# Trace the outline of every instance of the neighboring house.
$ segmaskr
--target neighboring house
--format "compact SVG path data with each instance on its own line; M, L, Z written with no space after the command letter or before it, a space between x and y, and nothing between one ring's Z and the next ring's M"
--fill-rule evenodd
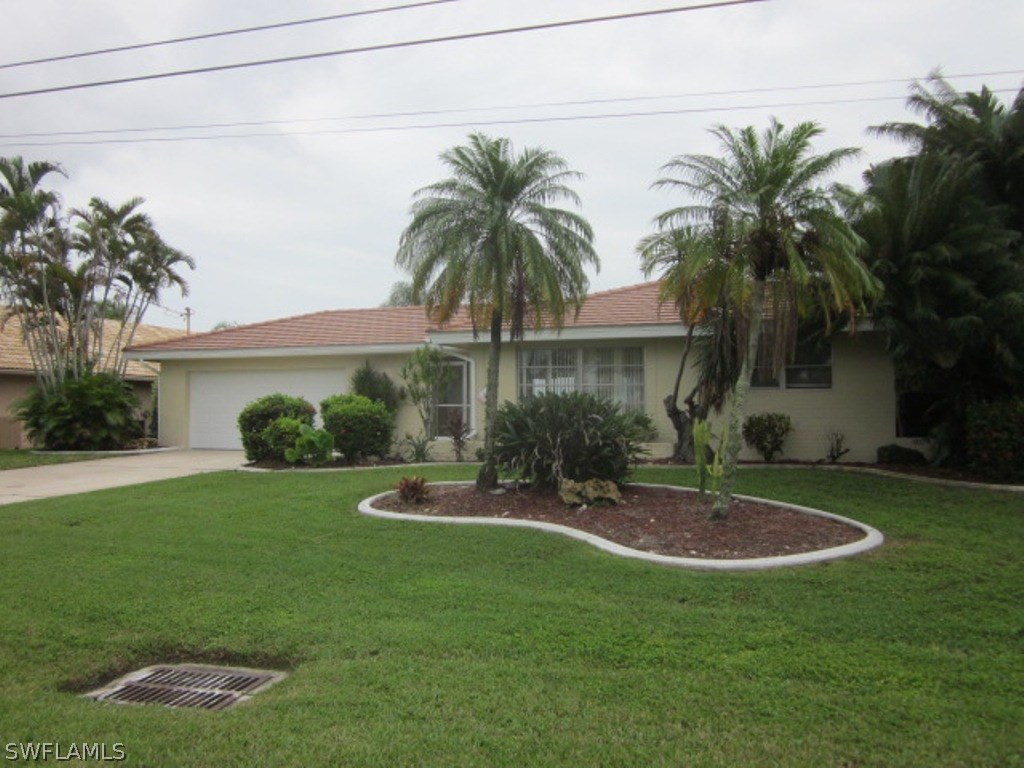
M11 405L25 396L30 388L36 381L32 360L23 338L20 320L15 316L11 316L0 324L0 449L24 448L30 446L20 423L9 412ZM136 360L128 362L126 376L144 408L148 407L153 382L158 378L159 365ZM135 341L141 344L152 344L177 338L184 335L183 330L141 324L136 332ZM108 320L109 328L105 330L104 339L110 343L116 336L116 322Z
M319 312L131 347L127 355L137 361L160 362L160 442L165 445L219 449L240 448L236 417L245 404L272 391L304 396L316 406L327 395L346 392L353 372L366 361L400 384L399 370L414 349L427 342L446 350L456 373L439 407L443 413L459 409L481 438L488 348L486 329L476 339L464 317L441 329L430 323L423 307L387 307ZM656 282L590 294L577 318L568 317L562 330L527 331L524 341L503 344L499 401L516 400L531 393L579 389L605 395L652 416L660 436L651 448L655 455L669 455L675 435L662 404L676 377L685 332L672 306L659 304ZM896 441L896 397L893 366L879 333L867 331L851 336L842 334L813 350L804 350L775 382L759 371L747 402L747 414L774 411L789 413L795 427L784 448L786 458L817 460L826 456L829 431L842 431L850 451L846 461L874 461L878 446ZM414 408L407 403L398 414L397 437L423 430ZM690 371L683 385L684 394L694 374Z

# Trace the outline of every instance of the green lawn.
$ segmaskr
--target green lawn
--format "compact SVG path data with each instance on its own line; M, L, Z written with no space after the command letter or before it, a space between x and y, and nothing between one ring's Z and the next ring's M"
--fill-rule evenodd
M4 470L91 460L102 458L94 453L63 453L59 454L49 453L35 453L30 450L0 450L0 471Z
M887 545L867 555L823 565L756 573L722 574L678 570L617 558L578 542L538 531L417 524L364 518L355 512L357 500L395 483L401 469L325 474L224 473L0 508L0 742L122 743L130 765L161 766L880 766L1024 766L1024 496L944 488L879 477L791 469L740 471L740 491L826 508L872 524L887 535ZM170 658L290 668L292 676L239 708L221 713L96 704L71 693L114 673ZM690 483L692 471L648 467L641 479ZM431 479L470 477L470 468L428 468Z

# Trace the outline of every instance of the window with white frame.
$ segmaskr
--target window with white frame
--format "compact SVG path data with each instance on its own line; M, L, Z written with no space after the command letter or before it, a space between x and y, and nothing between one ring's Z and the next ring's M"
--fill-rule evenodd
M644 356L642 347L589 347L575 348L521 349L519 355L519 398L546 393L585 392L606 398L619 403L627 410L642 412L644 407Z
M450 358L446 361L449 371L446 383L439 391L434 405L430 436L434 437L451 435L454 428L471 428L471 398L470 366L468 361L456 358Z

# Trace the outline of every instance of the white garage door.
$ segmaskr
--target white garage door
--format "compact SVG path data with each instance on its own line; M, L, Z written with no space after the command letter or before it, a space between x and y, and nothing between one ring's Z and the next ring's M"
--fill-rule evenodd
M303 397L319 409L320 401L330 395L339 394L347 390L348 377L343 369L330 370L261 371L239 372L193 372L189 378L190 400L190 446L194 448L217 449L242 449L236 418L246 404L261 396L279 392L290 395Z

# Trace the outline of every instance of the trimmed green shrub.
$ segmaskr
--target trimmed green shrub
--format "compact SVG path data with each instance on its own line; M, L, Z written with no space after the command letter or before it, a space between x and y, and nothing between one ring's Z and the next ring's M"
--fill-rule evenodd
M275 393L257 399L246 405L239 415L237 420L247 461L253 462L275 457L263 437L263 432L275 421L283 416L289 417L312 426L316 411L314 406L303 398L291 396L280 393ZM284 459L282 454L276 458Z
M792 422L788 415L780 413L763 413L749 416L744 420L742 431L743 438L748 447L754 448L763 457L766 462L771 462L776 454L781 454L783 445L787 436L792 430Z
M139 414L140 405L130 386L120 379L109 374L91 374L78 379L67 379L58 391L48 392L34 385L25 398L13 404L12 413L23 422L31 442L38 447L49 450L115 450L124 448L144 435Z
M383 403L356 394L331 396L321 402L321 414L325 430L332 435L335 447L350 464L364 457L373 456L385 457L390 450L393 418Z
M505 402L499 409L495 437L495 456L499 466L538 487L555 489L566 479L581 482L592 479L607 480L620 484L627 481L636 462L645 452L641 445L646 435L644 421L632 413L625 413L618 404L584 393L551 394L547 393L526 398L520 403Z
M351 392L383 403L392 416L396 415L400 407L402 396L402 391L386 373L375 370L367 360L363 365L354 372L350 381Z
M984 476L993 480L1024 481L1024 397L1010 400L974 404L968 408L966 416L966 436L968 460L972 468Z
M928 462L924 454L919 451L896 444L888 444L878 448L876 454L876 460L878 464L889 465L902 465L906 466L921 465L926 465Z
M300 428L308 425L298 419L288 416L282 416L270 424L263 432L261 436L267 450L265 458L283 461L287 461L286 455L289 450L293 448L300 435Z
M332 435L325 430L313 428L306 424L300 424L298 436L293 446L285 451L285 460L292 464L300 463L315 467L330 461L333 456L334 442Z

